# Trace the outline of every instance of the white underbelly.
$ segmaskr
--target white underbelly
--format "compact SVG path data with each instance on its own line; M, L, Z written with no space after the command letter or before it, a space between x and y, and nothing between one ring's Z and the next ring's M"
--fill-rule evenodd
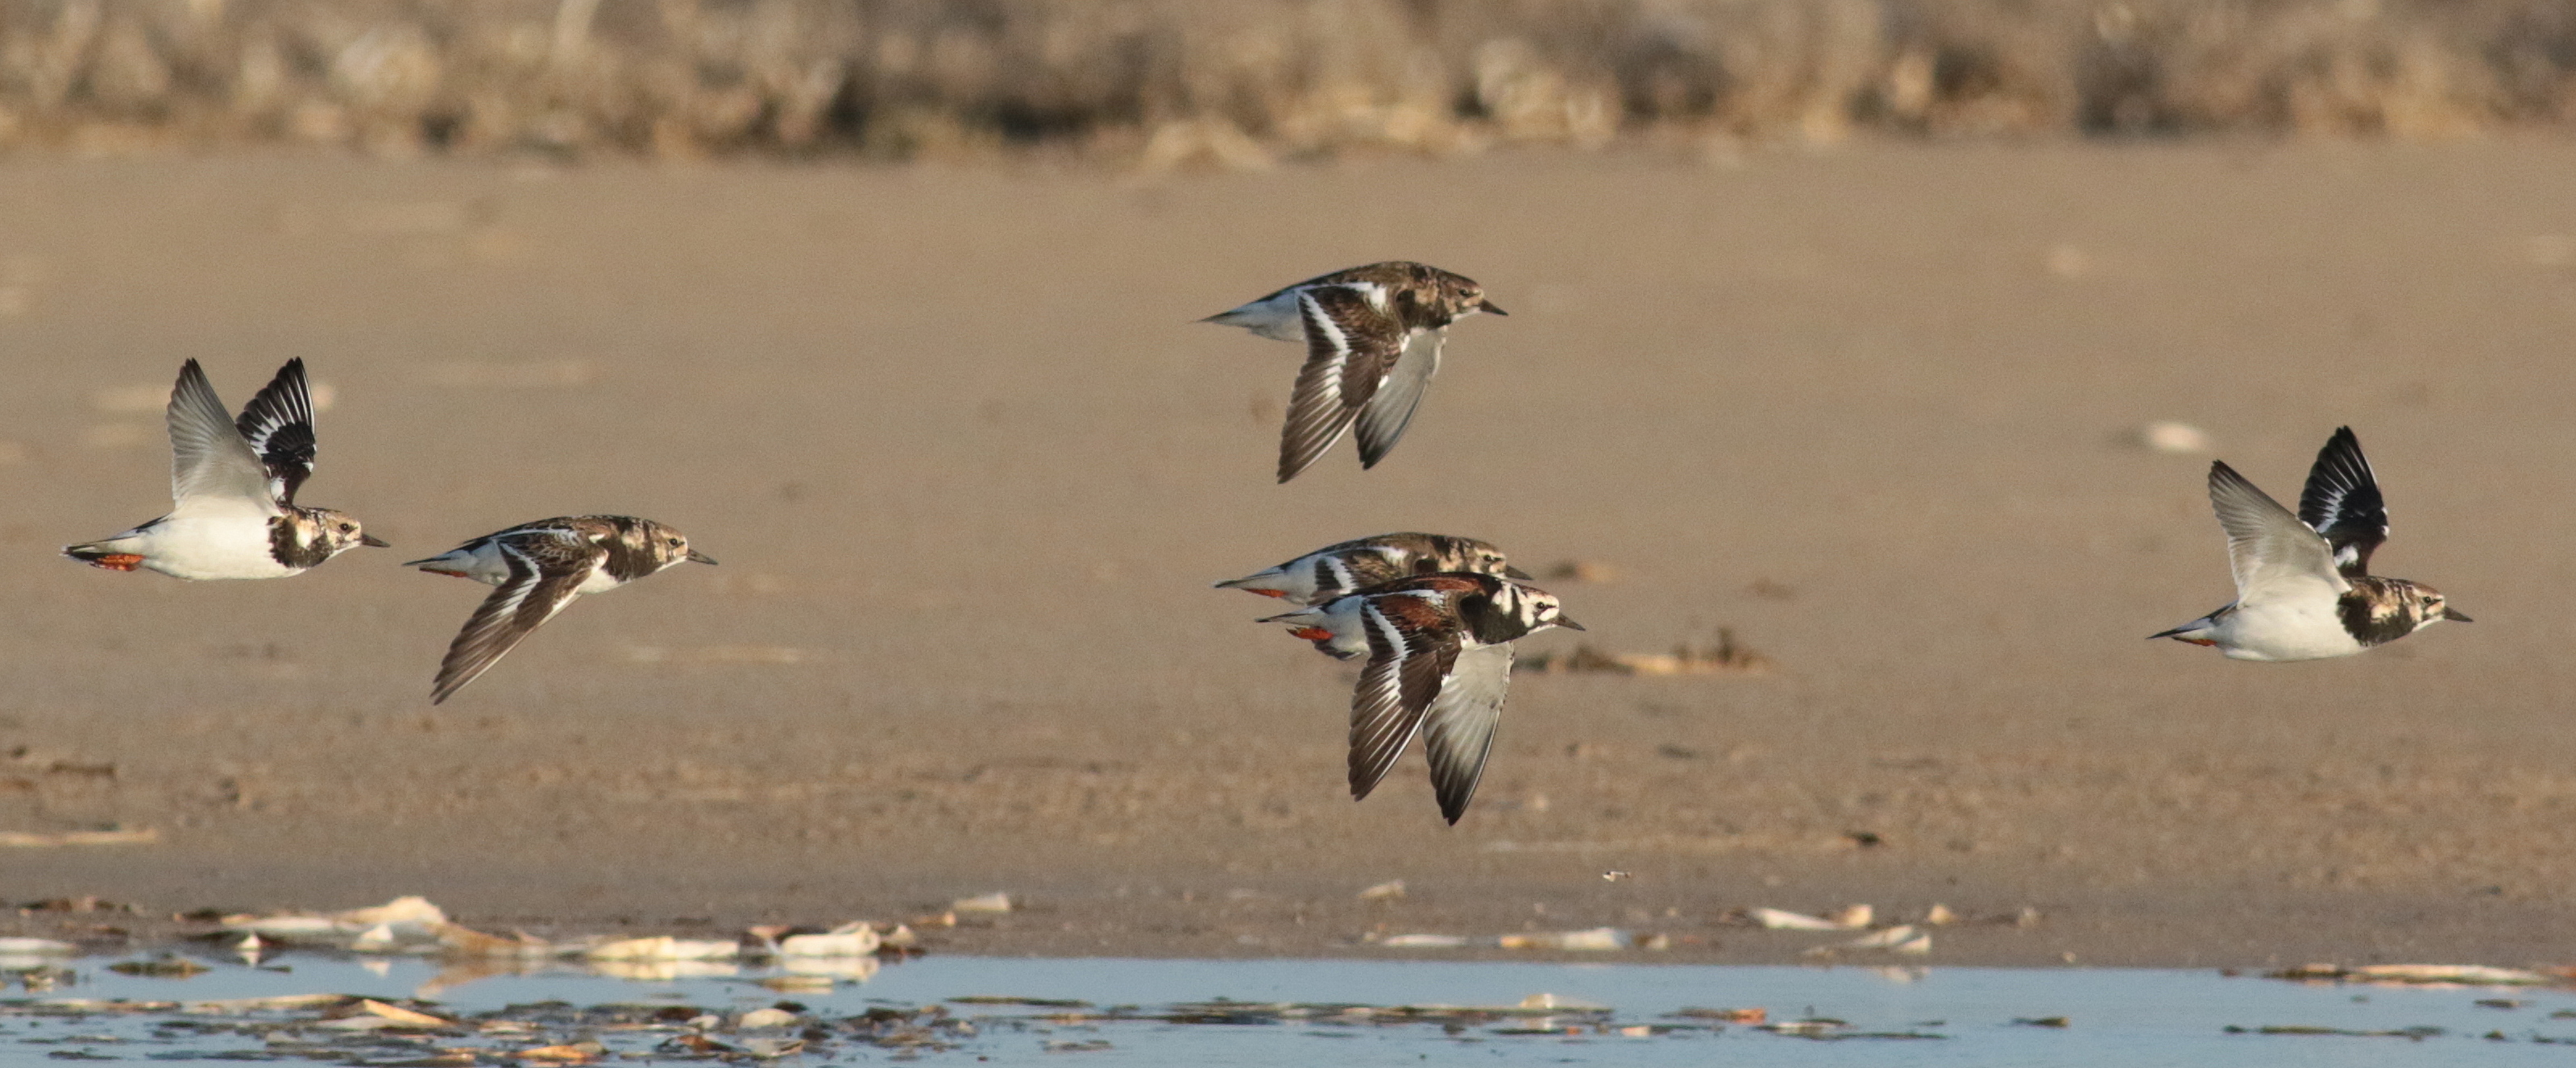
M2225 655L2235 659L2265 661L2297 661L2347 656L2359 653L2365 648L2344 629L2333 600L2310 604L2243 606L2221 619L2218 637Z
M259 579L283 577L297 572L279 563L271 553L270 529L264 520L228 516L200 518L175 517L156 525L143 536L145 567L173 577L192 580Z

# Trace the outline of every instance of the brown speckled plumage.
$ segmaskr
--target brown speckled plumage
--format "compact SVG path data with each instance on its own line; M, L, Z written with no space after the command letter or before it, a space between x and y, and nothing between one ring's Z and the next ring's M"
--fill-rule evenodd
M1333 272L1279 290L1206 320L1250 329L1265 336L1306 342L1309 355L1297 378L1283 429L1277 476L1282 483L1294 478L1356 425L1364 468L1376 466L1401 439L1439 362L1446 328L1458 318L1480 312L1504 314L1471 278L1418 263L1390 261Z
M445 554L407 564L435 573L476 579L495 586L454 639L433 685L433 703L441 703L485 672L538 627L551 619L581 594L605 592L683 562L716 562L690 548L684 535L663 524L630 516L586 515L541 520L476 538Z

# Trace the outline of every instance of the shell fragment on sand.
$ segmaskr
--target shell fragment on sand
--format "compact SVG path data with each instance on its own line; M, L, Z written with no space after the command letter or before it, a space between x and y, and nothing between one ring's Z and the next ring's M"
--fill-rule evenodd
M442 952L460 956L503 958L536 958L552 956L566 949L521 931L505 937L488 934L453 924L445 924L437 927L437 939Z
M950 907L951 911L961 913L1007 913L1013 910L1013 904L1009 896L1002 892L994 892L978 896L959 899L953 902Z
M1748 915L1756 924L1766 929L1783 930L1843 930L1845 926L1835 920L1773 908L1756 908L1749 911Z
M331 1017L314 1026L342 1030L431 1030L455 1026L456 1021L371 999L361 998L345 1009L336 1011Z
M440 941L440 932L449 926L444 911L420 896L404 896L381 905L328 914L282 913L266 915L237 914L220 920L222 926L275 941L339 944L360 952L380 952Z
M2354 982L2393 985L2507 986L2546 985L2557 981L2547 974L2524 969L2464 964L2388 964L2347 967L2330 963L2315 963L2268 973L2268 977L2293 980Z
M155 828L111 828L104 829L48 833L28 832L0 832L0 847L33 848L72 846L89 846L155 844L161 840L160 832Z
M316 993L213 1000L187 1003L183 1009L190 1014L217 1015L269 1011L294 1010L339 1005L350 1001L349 996L335 993Z
M1550 993L1539 993L1525 996L1517 1007L1522 1009L1571 1010L1591 1012L1608 1012L1612 1007L1598 1003L1563 997Z
M731 960L742 956L741 943L732 941L681 939L670 936L653 936L612 941L590 947L583 955L594 961L694 961Z
M883 944L883 940L872 924L863 921L847 924L826 933L792 935L778 942L777 955L790 958L858 957L873 955Z
M2394 983L2452 983L2468 985L2540 985L2552 982L2548 975L2523 969L2478 965L2438 964L2384 964L2363 966L2353 970L2353 976L2364 981Z
M512 1055L521 1060L543 1064L578 1064L596 1060L605 1055L606 1047L596 1042L551 1045L521 1050Z
M1459 948L1468 945L1470 940L1464 936L1421 933L1411 933L1383 937L1374 940L1375 945L1390 948Z
M1405 882L1399 879L1377 884L1361 890L1356 897L1361 900L1386 900L1399 899L1405 896Z
M448 917L441 909L421 896L411 895L397 898L383 905L349 910L332 915L333 920L345 926L362 928L384 925L396 925L427 928L448 923Z
M744 1013L737 1022L737 1028L752 1030L791 1026L799 1021L797 1013L774 1007L768 1007Z
M1750 1025L1758 1025L1767 1022L1767 1009L1759 1007L1743 1008L1714 1008L1684 1007L1669 1015L1674 1018L1715 1020L1723 1022Z
M1899 925L1871 933L1842 944L1842 948L1857 949L1890 949L1914 939L1917 933L1915 928L1909 925Z
M1629 932L1617 928L1602 927L1585 930L1507 935L1500 937L1498 944L1504 949L1540 949L1582 951L1611 951L1628 949L1633 942Z
M398 949L402 943L395 933L391 924L378 924L368 928L350 942L349 947L354 952L386 952Z

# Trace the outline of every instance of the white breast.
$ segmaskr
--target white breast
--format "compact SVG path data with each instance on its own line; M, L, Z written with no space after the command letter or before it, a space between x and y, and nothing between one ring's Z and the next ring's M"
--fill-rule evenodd
M172 517L153 527L141 537L144 566L172 577L194 580L281 578L298 572L279 563L271 554L270 531L266 516L245 513L232 515Z
M2302 599L2288 603L2269 603L2243 607L2222 617L2212 636L2229 658L2262 661L2297 661L2347 656L2359 653L2365 648L2343 628L2335 601Z

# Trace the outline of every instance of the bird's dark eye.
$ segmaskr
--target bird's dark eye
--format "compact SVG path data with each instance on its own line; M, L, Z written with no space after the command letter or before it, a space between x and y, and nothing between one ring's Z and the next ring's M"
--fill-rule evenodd
M671 547L679 547L682 543L681 539L673 538L668 540L667 544Z

